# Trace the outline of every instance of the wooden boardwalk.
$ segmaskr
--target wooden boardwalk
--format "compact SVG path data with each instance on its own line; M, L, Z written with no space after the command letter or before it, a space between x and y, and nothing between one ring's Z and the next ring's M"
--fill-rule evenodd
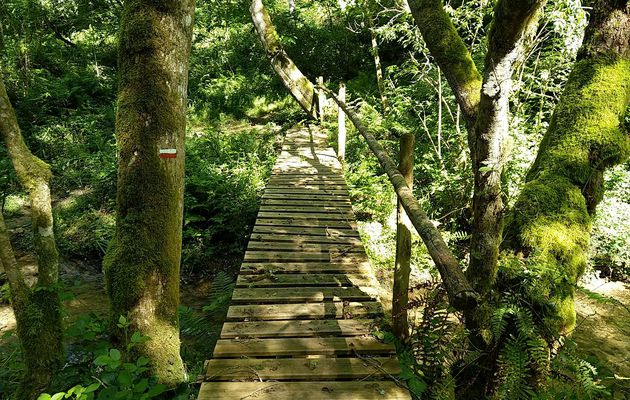
M299 400L339 399L350 400L377 399L410 399L409 392L391 379L400 372L393 346L381 342L373 336L374 318L381 314L381 306L375 298L373 279L369 272L368 261L358 233L341 168L334 151L327 145L327 136L313 128L298 128L288 133L264 195L263 200L240 272L225 323L211 359L208 363L198 399Z

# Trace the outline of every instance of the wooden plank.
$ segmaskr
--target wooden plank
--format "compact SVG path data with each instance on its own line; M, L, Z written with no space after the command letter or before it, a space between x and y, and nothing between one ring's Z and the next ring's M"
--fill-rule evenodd
M345 189L321 189L318 187L314 187L309 189L301 188L300 189L294 188L273 187L269 187L265 189L265 193L274 194L303 194L315 196L320 195L329 195L327 196L335 195L340 196L338 195L347 196L349 192Z
M274 204L268 204L267 202L263 202L258 211L275 212L291 212L314 213L337 213L353 217L352 209L350 205L339 204L335 205L336 204L325 203L304 201L297 204L286 200L281 200Z
M285 211L269 211L261 210L258 214L258 218L281 219L315 219L319 221L340 221L349 223L354 221L354 214L343 210L304 212L287 210Z
M411 400L409 392L391 381L360 381L358 382L205 382L201 384L198 400L241 400L245 399L250 400L352 400Z
M371 278L366 275L344 274L277 274L270 273L265 274L253 275L239 275L236 285L238 287L273 287L288 286L292 287L313 286L338 286L342 287L359 286L369 286L371 283Z
M326 302L324 303L312 303L253 305L233 305L229 307L227 315L227 321L246 320L284 320L307 319L322 319L326 318L341 319L362 318L382 315L382 306L377 302Z
M283 234L261 233L253 233L250 237L250 243L254 241L257 242L281 242L299 244L337 244L341 246L348 245L362 246L362 242L359 238L343 236L339 237L330 237L311 235L293 235Z
M307 303L327 301L367 301L372 300L376 294L374 289L367 287L303 287L298 290L295 288L279 287L265 288L242 288L235 288L232 295L232 304L239 304L266 303Z
M221 333L221 339L238 338L258 338L283 337L332 336L354 336L367 335L374 331L375 322L372 320L353 319L349 320L304 320L280 321L228 322L224 324Z
M321 236L332 238L341 237L353 237L358 238L360 237L359 232L355 229L350 228L320 227L300 227L282 226L260 225L258 224L254 226L253 233L260 233L281 234L296 235Z
M213 354L213 358L248 357L302 356L313 355L327 355L378 354L391 354L396 352L393 345L383 343L371 336L364 337L338 337L316 338L276 338L254 339L218 339Z
M356 224L353 220L343 221L339 221L319 220L316 218L273 218L259 217L256 222L256 225L276 226L283 227L315 227L351 229L356 229Z
M326 192L342 192L347 193L348 186L344 185L323 184L312 183L308 184L303 184L283 182L277 182L275 183L268 183L266 190L272 190L287 189L288 192L300 191L315 192L319 191Z
M254 241L250 241L247 250L250 251L283 251L306 252L325 252L327 253L331 251L342 253L365 253L362 244L346 244L337 242L327 243L316 243L294 242L282 242Z
M241 381L278 380L324 380L359 379L369 376L373 379L383 378L400 374L401 370L397 358L387 357L375 357L366 359L354 358L331 358L309 359L224 359L208 360L206 368L206 372L204 380L221 381L237 380Z
M270 273L278 275L283 274L291 274L344 273L368 273L370 270L368 261L360 263L345 264L333 263L320 263L288 262L284 263L280 262L246 262L242 264L240 274L268 274Z
M352 211L352 206L349 200L343 201L325 201L319 200L315 202L311 200L289 199L263 199L261 205L260 209L271 210L275 209L274 207L284 207L285 210L287 206L290 208L295 207L299 207L305 210L314 209L318 209L327 210L331 207L335 209L339 209L348 211Z
M302 185L300 184L322 185L326 185L330 184L335 185L346 185L346 181L342 176L338 176L325 178L318 175L310 176L288 176L284 177L278 174L270 176L269 183L274 184L278 183L281 184L286 184L284 183Z
M331 250L322 253L290 251L248 251L245 253L244 261L249 262L295 262L314 261L340 263L349 263L362 262L367 260L367 256L362 253L347 253Z
M334 201L347 202L349 198L346 194L336 194L314 193L294 193L296 192L288 193L272 193L264 192L262 198L263 200L268 199L296 200L306 200L310 201L314 200L321 201Z

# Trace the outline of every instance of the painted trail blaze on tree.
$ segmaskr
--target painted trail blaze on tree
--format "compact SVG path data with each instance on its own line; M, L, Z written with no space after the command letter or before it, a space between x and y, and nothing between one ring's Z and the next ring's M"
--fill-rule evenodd
M120 32L118 107L116 119L116 133L119 150L118 169L117 220L116 232L104 260L108 292L112 303L112 319L117 320L119 315L125 315L131 323L131 328L152 339L138 348L140 352L151 360L152 373L164 384L175 385L185 380L185 373L179 350L180 346L177 309L179 301L179 274L181 253L183 206L184 148L186 118L188 71L195 0L175 1L132 0L126 3Z

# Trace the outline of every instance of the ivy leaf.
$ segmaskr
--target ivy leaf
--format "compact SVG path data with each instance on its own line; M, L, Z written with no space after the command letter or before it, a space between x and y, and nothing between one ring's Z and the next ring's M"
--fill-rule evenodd
M94 361L94 364L100 366L108 365L112 360L108 355L100 355L102 356L98 356Z
M119 361L121 358L121 353L118 349L112 348L114 349L110 349L109 354L110 358L115 361Z

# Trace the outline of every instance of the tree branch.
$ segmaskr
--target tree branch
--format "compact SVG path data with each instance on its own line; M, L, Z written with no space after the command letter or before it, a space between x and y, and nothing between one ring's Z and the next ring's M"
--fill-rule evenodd
M442 70L461 108L469 132L473 131L476 120L480 97L480 91L482 84L482 79L465 44L457 32L450 18L444 9L442 0L407 0L416 24L420 31L434 60Z

